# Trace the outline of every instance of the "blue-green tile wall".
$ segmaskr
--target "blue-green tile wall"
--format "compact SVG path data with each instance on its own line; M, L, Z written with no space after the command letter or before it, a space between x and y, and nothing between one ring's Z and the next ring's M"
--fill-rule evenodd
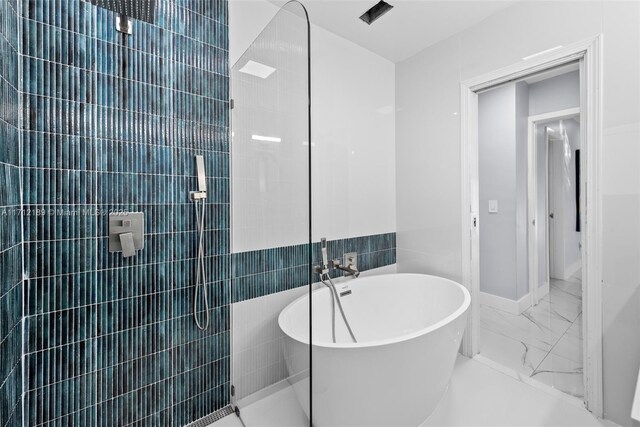
M20 209L21 205L19 125L19 73L18 12L16 0L2 0L0 4L0 240L0 426L15 426L21 423L21 396L22 386L21 353L22 334L21 336L23 298L22 293L22 247Z
M117 425L182 426L229 404L230 360L229 317L230 313L228 36L226 0L157 0L153 22L133 21L133 35L116 32L114 13L84 0L22 1L23 153L25 259L29 278L25 295L25 424L32 426L42 425L113 426ZM196 188L195 154L205 155L209 190L206 233L211 325L205 333L197 329L191 314L196 266L196 229L194 209L187 192ZM107 251L107 213L124 210L145 212L145 249L129 260Z
M319 265L321 261L321 254L320 243L316 242L311 245L305 244L237 253L233 253L232 272L233 281L232 298L234 303L275 293L303 286L309 285L309 279L308 254L310 249L313 255L314 265ZM333 240L327 241L328 259L338 259L342 260L345 253L352 252L358 252L358 271L365 271L389 265L396 264L396 233L381 234ZM334 269L329 272L332 277L343 276L342 272ZM318 281L318 277L312 274L312 281Z

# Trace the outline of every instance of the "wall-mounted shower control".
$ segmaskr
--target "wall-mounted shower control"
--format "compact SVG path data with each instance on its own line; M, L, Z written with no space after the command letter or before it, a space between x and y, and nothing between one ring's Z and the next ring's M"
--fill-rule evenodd
M351 252L343 254L343 263L338 259L333 260L333 268L341 270L344 272L344 276L350 276L359 277L360 272L357 268L357 252Z
M109 252L121 252L123 257L130 257L136 255L137 251L144 249L144 213L140 212L125 212L121 213L109 213Z
M343 256L343 262L346 266L351 268L352 270L356 270L357 272L357 263L358 265L357 256L357 252L351 252L349 253L345 253Z

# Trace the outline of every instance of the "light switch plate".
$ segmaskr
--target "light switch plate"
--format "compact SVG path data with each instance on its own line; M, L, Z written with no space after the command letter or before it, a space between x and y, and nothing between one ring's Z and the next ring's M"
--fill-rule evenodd
M488 205L489 205L488 212L491 213L498 213L498 201L496 200L489 200Z

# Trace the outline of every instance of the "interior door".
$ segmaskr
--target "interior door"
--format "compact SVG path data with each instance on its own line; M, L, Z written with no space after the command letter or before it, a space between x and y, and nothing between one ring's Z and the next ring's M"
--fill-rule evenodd
M554 242L555 230L556 226L555 221L555 199L554 160L554 156L553 143L547 130L547 205L547 214L548 234L547 238L548 256L547 258L548 270L547 269L548 279L553 276L556 269L556 250Z
M549 226L548 246L549 248L549 278L564 279L564 247L563 224L564 213L563 200L564 177L563 172L563 141L547 133L548 155L548 203L547 218Z

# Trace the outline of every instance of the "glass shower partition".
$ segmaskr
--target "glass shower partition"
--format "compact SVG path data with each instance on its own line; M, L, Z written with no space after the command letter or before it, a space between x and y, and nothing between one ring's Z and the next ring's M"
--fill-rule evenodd
M269 417L274 425L310 425L309 393L310 387L309 304L305 306L300 320L295 322L295 328L302 335L296 340L288 339L279 322L280 313L294 300L311 292L310 128L310 41L308 17L303 6L296 1L285 4L231 69L232 125L231 149L232 203L232 260L231 264L232 290L232 403L246 427L263 425ZM270 408L268 416L257 408Z

